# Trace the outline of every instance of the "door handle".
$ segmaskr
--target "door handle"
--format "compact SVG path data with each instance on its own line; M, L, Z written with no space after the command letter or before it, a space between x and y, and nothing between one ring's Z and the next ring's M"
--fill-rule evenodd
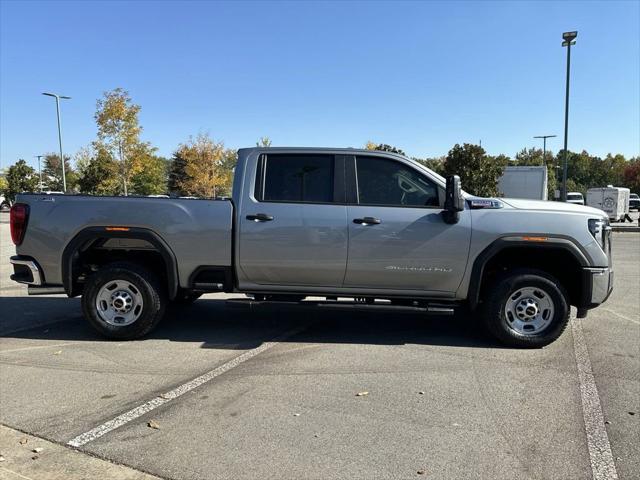
M353 220L353 223L365 225L373 225L380 224L381 220L377 218L371 217L366 217L362 218L357 218Z
M256 213L258 214L248 215L247 214L246 219L249 220L259 222L271 221L275 218L273 216L262 213Z

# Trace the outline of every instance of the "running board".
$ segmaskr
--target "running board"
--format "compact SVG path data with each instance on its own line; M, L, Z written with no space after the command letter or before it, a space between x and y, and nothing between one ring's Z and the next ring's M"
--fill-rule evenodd
M316 307L324 309L335 309L340 310L347 309L367 311L398 311L422 313L429 315L449 316L454 314L455 310L453 306L440 304L429 304L420 306L414 305L370 304L358 302L342 301L310 301L292 302L272 300L270 301L258 301L248 298L244 299L240 298L226 300L226 304L230 307L256 309L269 309L270 307L277 308L284 306L297 307Z
M28 295L32 296L35 295L43 295L62 294L66 294L65 288L61 287L42 287L29 285L27 289Z

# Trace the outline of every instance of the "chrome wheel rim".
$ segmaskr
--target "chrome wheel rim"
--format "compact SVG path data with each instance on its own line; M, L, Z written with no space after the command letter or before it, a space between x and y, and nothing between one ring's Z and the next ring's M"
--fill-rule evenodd
M103 321L110 325L117 326L124 326L132 324L139 318L142 313L144 304L142 295L138 288L130 282L123 280L113 280L104 284L100 289L96 298L96 309L99 316Z
M554 304L549 294L543 289L536 287L524 287L512 292L507 300L505 307L505 316L509 327L520 335L529 336L538 334L548 328L554 316Z

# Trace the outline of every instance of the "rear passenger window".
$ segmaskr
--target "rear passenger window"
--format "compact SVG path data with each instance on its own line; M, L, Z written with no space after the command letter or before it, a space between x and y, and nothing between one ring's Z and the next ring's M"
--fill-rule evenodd
M290 155L279 155L269 154L266 158L266 164L264 174L264 192L261 200L268 201L291 202L328 203L333 201L334 156L330 155L302 155L298 154Z
M438 187L428 179L413 169L395 161L376 157L365 157L359 156L356 160L358 203L362 205L433 207L439 207Z

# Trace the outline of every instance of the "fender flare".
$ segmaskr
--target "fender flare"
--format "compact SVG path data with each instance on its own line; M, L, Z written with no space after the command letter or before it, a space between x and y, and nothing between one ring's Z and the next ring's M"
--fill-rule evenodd
M167 243L155 232L146 228L126 227L120 230L114 230L106 226L96 226L85 228L76 234L63 250L61 266L63 284L65 291L70 298L79 295L78 285L74 281L74 262L80 249L89 242L93 240L107 238L116 238L139 239L147 241L153 245L161 255L164 261L166 268L168 294L170 299L174 299L178 293L179 281L177 263L175 255Z
M516 247L521 247L529 250L534 249L560 249L564 250L571 255L577 261L580 266L585 267L590 266L588 254L569 237L559 236L549 236L547 233L538 235L547 239L542 242L535 242L523 239L523 237L531 236L531 234L522 235L514 234L503 237L497 239L490 244L478 255L474 261L470 276L467 300L471 310L476 308L480 299L481 284L485 266L497 255L504 250Z

